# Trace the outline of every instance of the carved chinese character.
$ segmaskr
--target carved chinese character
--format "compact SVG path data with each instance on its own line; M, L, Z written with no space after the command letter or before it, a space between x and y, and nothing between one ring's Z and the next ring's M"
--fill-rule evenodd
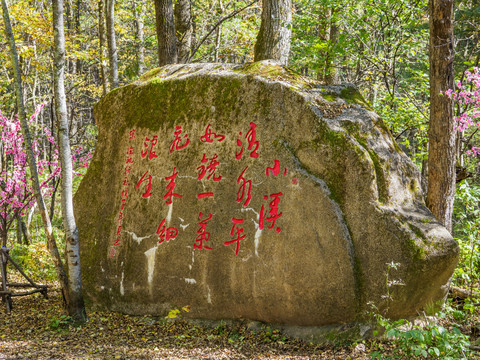
M175 179L178 174L177 170L176 172L176 167L174 167L172 174L172 175L165 177L165 180L169 180L169 182L166 188L167 188L167 192L162 199L166 200L165 204L169 205L173 203L173 197L183 198L182 197L184 196L174 193L174 189L176 185L175 180Z
M176 238L178 234L178 229L174 227L170 227L166 228L165 224L165 220L164 218L158 227L156 233L158 235L159 239L158 243L160 244L166 241L172 240Z
M169 152L171 153L175 150L180 150L184 148L189 145L190 139L188 138L188 134L184 134L183 139L184 142L181 146L180 143L182 140L181 133L182 135L182 127L180 126L176 126L174 132L175 138L171 144L170 143Z
M245 140L247 140L248 145L247 150L250 151L250 157L254 158L258 158L259 155L257 151L259 147L259 141L256 140L256 129L257 125L255 123L251 122L250 123L250 128L246 135L245 136ZM237 160L242 159L244 147L241 139L237 137L237 146L241 147L240 151L234 155ZM242 132L240 132L239 135L242 136Z
M135 129L131 129L129 133L129 138L130 140L135 139L135 131L136 133Z
M242 172L238 178L237 180L237 184L238 184L242 183L238 189L236 201L239 203L242 202L245 197L247 198L243 204L244 207L248 206L251 200L251 193L252 181L250 180L247 181L244 177L245 172L248 168L248 165Z
M274 198L269 204L270 209L268 213L269 216L265 218L266 214L265 213L264 205L262 205L260 213L259 222L259 228L261 231L264 227L264 221L272 223L267 227L270 229L274 229L276 220L282 216L282 212L278 213L278 207L280 200L280 196L283 196L283 193L278 193L270 194L270 198ZM276 233L280 233L281 231L280 227L276 227ZM264 196L264 200L268 200L269 196Z
M243 219L232 218L232 222L233 224L230 232L230 236L232 237L236 236L236 238L235 239L224 242L224 245L230 245L234 243L236 243L236 248L235 255L238 255L239 249L239 245L240 241L244 239L247 235L243 235L244 228L237 227L237 225L243 223Z
M210 159L208 159L204 153L202 158L201 163L207 164L209 161L209 165L202 165L196 168L199 172L198 176L198 180L202 180L207 174L207 180L211 179L215 182L220 181L222 177L223 176L216 176L215 173L217 167L220 163L216 160L219 156L216 154Z
M154 158L158 157L158 156L153 149L153 147L157 144L158 140L158 136L153 136L151 140L147 137L146 136L144 143L144 147L145 149L141 151L141 158L145 158L148 153L148 159L151 160Z
M274 166L272 167L267 167L266 170L266 176L269 177L270 175L275 176L277 176L280 172L280 161L276 159L274 161ZM284 170L283 175L286 176L287 174L287 170L285 167Z
M202 220L203 216L203 212L199 212L199 219L201 220L199 223L200 228L197 230L197 234L198 234L193 247L196 249L201 250L206 249L211 250L212 248L207 246L203 243L209 242L208 241L210 237L210 233L206 231L207 222L212 218L212 214L210 213L208 217Z
M215 139L216 140L219 142L223 141L225 138L225 136L223 135L218 135L210 129L210 124L208 124L206 129L204 135L200 137L201 142L208 143L212 143L214 140ZM213 137L214 139L211 138Z
M148 179L145 178L147 174L149 171L147 170L141 178L136 185L136 188L139 189L139 188L144 181L148 181L148 182L145 186L145 191L142 195L143 198L147 198L151 196L152 194L151 190L152 188L152 176L150 175L148 175Z

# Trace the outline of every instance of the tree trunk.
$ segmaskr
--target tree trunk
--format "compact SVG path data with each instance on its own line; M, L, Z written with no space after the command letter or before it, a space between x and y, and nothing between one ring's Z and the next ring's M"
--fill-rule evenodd
M318 80L328 85L334 84L338 82L338 75L336 67L335 45L338 41L339 33L339 28L336 22L337 10L333 9L329 6L324 8L320 11L319 20L320 26L319 24L318 34L319 38L327 43L325 50L321 51L320 61L320 65L317 77Z
M139 0L137 5L137 1L133 1L134 13L135 17L136 39L136 44L137 52L136 52L138 68L138 75L144 74L145 70L145 58L144 35L144 28L145 6L145 0Z
M66 241L66 249L65 253L67 262L68 274L68 284L67 309L69 314L75 321L82 322L86 322L86 315L81 288L81 281L79 247L78 230L75 221L73 207L73 193L72 182L73 172L72 159L70 147L66 100L64 82L65 52L65 41L63 19L63 0L53 0L54 51L54 90L58 131L59 145L59 156L62 168L61 183L61 197L63 221Z
M23 234L24 244L28 246L30 243L31 235L27 226L25 222L22 219L21 224L21 229Z
M261 26L257 38L254 51L254 57L255 61L270 59L275 60L283 65L287 65L289 56L291 35L292 11L292 0L262 0L263 8L261 18Z
M175 26L172 0L155 0L156 27L157 31L159 66L163 66L169 64L173 64L177 63L177 50L176 43L177 41L175 31Z
M6 38L9 43L11 60L14 73L14 79L17 105L19 114L18 114L27 152L27 158L30 170L36 200L45 230L47 241L47 245L56 269L57 274L64 298L68 295L68 280L56 243L51 224L41 191L37 168L32 145L32 138L27 123L23 95L23 89L21 79L21 75L16 47L9 16L6 0L1 0L5 27Z
M175 25L177 41L178 63L186 63L189 59L192 42L193 25L192 24L192 17L190 0L176 0L174 12L175 20Z
M453 29L453 0L430 0L430 47L429 51L430 69L430 123L428 133L429 141L428 164L428 182L427 205L435 216L448 230L452 232L452 223L453 203L455 191L455 163L456 159L455 148L456 134L454 130L453 109L453 103L447 96L441 95L441 91L445 91L454 87L453 60L454 56Z
M108 93L108 82L107 78L108 76L107 61L107 57L105 53L105 36L106 38L105 31L105 0L98 0L99 30L99 46L100 64L102 80L103 95L107 95L105 94Z
M110 85L111 89L115 89L119 86L118 73L118 57L116 45L115 31L114 22L114 10L115 0L106 0L107 8L107 14L106 19L107 31L108 53L110 68Z

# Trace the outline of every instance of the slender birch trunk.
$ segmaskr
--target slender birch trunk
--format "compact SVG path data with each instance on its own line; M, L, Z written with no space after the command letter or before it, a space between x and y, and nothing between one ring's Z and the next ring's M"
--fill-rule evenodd
M23 89L21 79L21 75L17 51L13 34L6 0L1 0L4 20L6 37L9 44L11 61L14 72L14 77L17 105L19 114L18 114L25 143L26 143L27 157L36 200L45 230L47 241L47 245L56 269L57 274L60 284L65 306L68 301L68 279L57 247L55 238L53 234L53 230L40 187L37 168L32 145L32 140L26 118L23 95Z
M75 321L82 322L86 322L86 314L82 294L80 264L78 229L75 222L73 206L73 189L72 185L73 169L71 152L70 147L67 109L64 82L65 54L65 41L63 17L63 0L53 0L54 53L54 91L59 143L59 156L62 168L61 183L61 199L63 220L66 242L66 255L68 274L68 285L69 292L68 296L67 309L69 314Z
M145 0L138 1L138 8L137 5L137 1L132 1L135 19L136 37L136 44L137 52L136 52L138 68L138 75L144 74L145 70L145 57L144 34L144 28L145 6Z
M107 30L107 34L108 52L110 67L110 85L111 89L118 88L119 84L118 75L118 57L116 45L115 31L114 22L114 10L115 0L106 0L107 6L107 14L106 18Z
M105 31L105 0L99 0L98 3L99 10L98 8L99 22L98 28L99 34L99 44L100 66L101 71L102 83L103 95L105 95L109 92L108 85L108 76L107 61L107 57L105 53L105 40L106 36Z

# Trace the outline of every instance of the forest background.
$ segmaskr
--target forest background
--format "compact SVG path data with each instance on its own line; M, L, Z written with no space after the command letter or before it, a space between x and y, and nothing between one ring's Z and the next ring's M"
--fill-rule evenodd
M353 2L341 0L295 0L292 5L293 19L290 25L292 32L288 66L300 74L328 84L346 82L356 84L365 98L388 126L395 139L420 170L426 187L430 93L429 88L429 5L427 0L362 0ZM65 88L70 141L76 164L74 187L79 185L95 147L97 133L92 106L111 89L132 82L145 72L160 65L155 14L161 1L131 0L66 0L65 5ZM480 84L477 70L480 60L480 0L455 1L454 14L454 54L453 65L456 87L448 94L455 99L454 111L459 126L469 119L471 126L460 126L456 138L457 185L452 230L461 247L461 259L453 279L453 287L462 303L460 308L451 305L449 329L462 328L462 339L478 337L478 305L472 295L478 293L480 268L480 208L479 158L480 134L477 124ZM62 241L63 227L57 199L59 183L55 145L58 141L54 101L54 37L51 1L39 0L17 0L10 3L10 16L19 58L26 112L33 115L40 105L44 107L29 123L38 148L37 161L43 164L41 176L46 189L45 193L57 240ZM244 63L254 61L254 48L261 21L262 5L261 1L213 0L173 0L178 62L214 62ZM12 256L20 262L29 274L37 274L49 281L55 278L55 268L49 259L44 239L44 232L33 202L14 215L8 234L8 246L12 248ZM0 103L3 131L18 112L7 39L3 30L4 23L0 21ZM7 174L13 160L1 146L1 171ZM429 344L424 350L439 348Z

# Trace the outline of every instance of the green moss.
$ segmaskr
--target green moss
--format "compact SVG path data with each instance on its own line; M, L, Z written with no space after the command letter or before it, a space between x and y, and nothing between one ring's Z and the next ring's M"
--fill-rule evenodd
M348 103L353 104L361 105L369 110L373 111L373 109L370 105L363 97L358 90L353 87L347 87L341 90L340 97L346 100Z
M275 80L286 81L290 83L295 86L306 87L313 87L313 81L297 73L291 69L277 64L267 63L264 61L258 61L260 62L249 63L243 66L242 68L233 70L235 72L243 74L259 76L271 80ZM297 90L296 88L292 88L292 90Z
M427 239L423 231L422 230L411 223L408 223L408 226L413 233L417 236L417 238L421 239L425 242Z
M331 94L324 94L323 93L322 98L328 101L332 102L336 100L336 97Z
M367 150L374 165L375 172L376 176L379 201L379 202L384 203L388 202L389 198L387 181L385 175L382 165L380 164L380 160L377 154L371 150Z

